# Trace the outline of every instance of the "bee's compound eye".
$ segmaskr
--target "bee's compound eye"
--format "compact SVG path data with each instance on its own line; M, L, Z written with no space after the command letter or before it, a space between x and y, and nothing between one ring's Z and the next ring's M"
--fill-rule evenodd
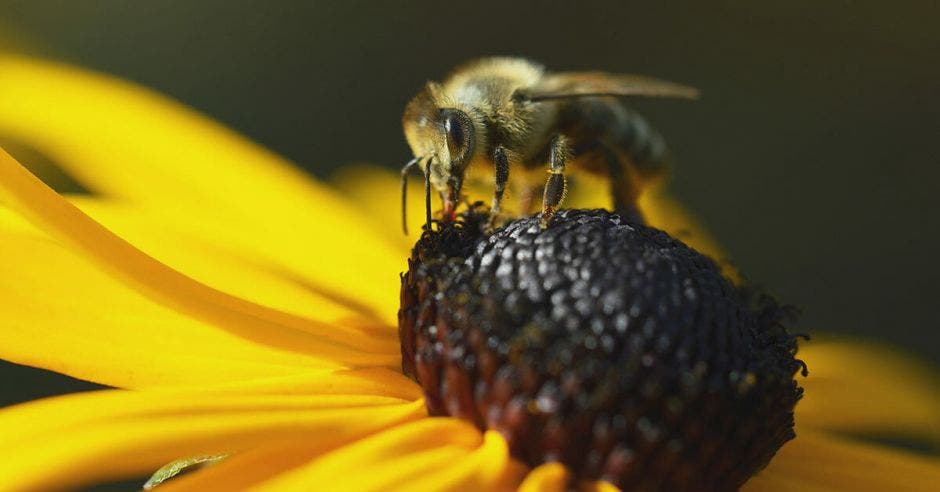
M456 109L442 109L440 115L440 120L446 133L447 142L452 158L458 161L464 160L469 154L471 147L473 147L473 125L468 115L463 111Z
M445 127L447 131L448 142L454 149L461 149L465 147L466 141L466 134L461 122L456 116L452 115L445 120Z

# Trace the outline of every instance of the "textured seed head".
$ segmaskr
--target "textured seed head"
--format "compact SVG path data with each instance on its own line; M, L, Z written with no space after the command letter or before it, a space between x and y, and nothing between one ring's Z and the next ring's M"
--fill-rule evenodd
M793 377L804 364L795 358L796 341L780 323L788 312L766 296L755 295L726 281L713 261L656 229L624 223L619 216L603 211L563 210L544 231L536 218L519 219L490 235L484 234L485 210L477 206L464 214L459 223L424 234L414 248L407 273L403 275L399 324L404 372L422 384L430 414L454 416L503 433L515 458L533 466L549 461L562 461L579 479L604 479L626 489L718 490L735 489L766 464L783 443L794 437L793 409L802 392Z

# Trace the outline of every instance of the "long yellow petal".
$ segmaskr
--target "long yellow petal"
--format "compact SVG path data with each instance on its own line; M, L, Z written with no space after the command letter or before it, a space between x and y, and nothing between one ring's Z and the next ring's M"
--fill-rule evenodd
M333 447L313 446L309 443L297 442L263 447L236 454L209 468L173 480L161 486L160 492L173 492L215 490L243 490L267 482L266 489L277 487L287 491L293 484L282 481L280 486L271 482L279 475L290 473L295 468L301 468L304 463L333 450ZM400 485L409 490L437 490L444 488L451 490L492 490L493 484L506 489L519 482L526 471L524 465L506 462L505 441L494 435L486 435L484 444L461 460L442 467L427 469L421 477ZM361 464L362 473L370 474L373 464ZM303 484L298 480L296 486L302 489L311 489L311 484ZM335 477L328 482L330 490L335 490Z
M176 222L170 222L139 207L87 197L72 197L70 201L107 228L157 260L200 282L234 296L306 319L308 323L299 322L294 325L323 339L354 346L360 349L382 353L399 352L399 342L395 329L372 315L357 302L350 303L327 296L277 268L273 265L231 250L227 245L208 241L181 230Z
M221 462L193 473L187 473L163 483L155 489L159 492L198 492L214 490L224 491L245 490L299 467L314 458L338 447L336 443L320 443L305 441L295 441L263 445L228 456Z
M0 437L7 448L3 453L13 453L18 445L39 445L30 441L48 441L64 431L79 431L78 427L109 425L108 421L174 417L184 418L211 413L272 412L341 408L348 409L406 404L414 402L384 396L339 394L327 395L242 394L227 391L211 392L204 395L195 391L161 390L136 391L128 390L102 390L38 400L0 410Z
M237 392L243 394L343 395L347 394L381 396L414 401L423 397L423 392L420 386L397 370L378 367L351 369L311 369L295 374L272 376L213 384L210 388L200 381L189 381L183 384L163 387L169 389L194 391L200 388L204 394Z
M810 370L809 376L800 382L805 388L804 397L797 406L797 423L802 426L845 432L926 439L940 444L940 376L928 365L892 350L869 343L845 340L813 341L803 344L798 356L805 360Z
M351 396L203 395L199 392L150 391L142 392L110 390L61 397L25 404L0 411L0 472L4 487L14 490L46 490L56 488L73 488L98 481L146 474L179 457L243 450L266 444L307 439L311 446L333 446L363 437L384 428L424 416L423 401L407 402L398 399L369 396Z
M502 490L513 486L519 479L519 467L509 460L505 442L493 433L484 438L476 428L464 422L447 418L428 418L388 430L331 452L298 469L263 484L258 490L271 491L304 490L315 484L328 484L332 490Z
M38 149L96 191L141 205L215 240L219 240L277 265L319 287L367 305L381 313L386 321L394 321L397 304L397 271L404 266L404 258L387 248L365 219L338 194L312 180L285 161L177 103L127 83L60 64L12 56L0 57L0 133Z
M313 321L305 319L230 295L201 283L159 262L137 249L90 218L38 180L7 154L0 149L0 196L4 197L13 209L27 217L41 229L74 248L125 283L166 306L252 341L287 351L322 355L329 351L329 358L341 364L364 365L394 365L397 354L374 355L349 347L344 347L312 336L308 329Z
M338 368L344 365L340 360L348 355L360 359L363 365L399 368L400 360L397 350L383 354L363 352L308 333L289 341L298 345L288 348L273 347L264 337L252 338L180 313L170 307L157 303L106 274L84 257L71 251L0 207L0 357L16 362L45 368L105 384L123 387L139 387L220 382L296 373L313 367ZM265 337L277 336L277 332L268 332Z
M940 480L940 461L929 459L876 446L852 442L808 431L798 431L798 437L784 446L766 468L746 483L742 490L753 492L803 490L826 491L924 491L935 490Z

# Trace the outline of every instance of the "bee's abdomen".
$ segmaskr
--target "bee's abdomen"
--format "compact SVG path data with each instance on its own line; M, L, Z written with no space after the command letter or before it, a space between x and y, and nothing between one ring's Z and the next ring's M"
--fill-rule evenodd
M537 216L515 221L488 236L480 231L488 215L471 210L456 224L425 234L415 247L402 283L399 323L404 372L422 384L430 414L450 415L502 433L515 457L532 466L560 460L578 479L604 479L628 490L734 490L769 461L780 446L793 437L793 409L802 392L793 377L803 366L794 356L797 342L780 322L786 311L765 297L759 302L722 277L715 263L658 230L625 223L619 216L603 211L561 210L549 228L541 229Z
M668 150L660 133L653 128L644 117L637 112L623 105L619 100L611 98L584 98L567 102L560 109L558 122L559 132L567 136L573 144L573 151L576 156L598 150L601 146L624 155L642 175L649 176L663 172L668 162Z

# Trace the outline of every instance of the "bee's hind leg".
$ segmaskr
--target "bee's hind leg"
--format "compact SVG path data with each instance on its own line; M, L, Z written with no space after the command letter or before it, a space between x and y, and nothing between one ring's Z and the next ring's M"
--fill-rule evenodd
M549 156L549 176L545 186L543 197L543 203L540 222L542 228L546 228L549 224L554 214L565 198L566 192L566 181L564 173L569 150L566 138L562 135L558 135L552 140Z

